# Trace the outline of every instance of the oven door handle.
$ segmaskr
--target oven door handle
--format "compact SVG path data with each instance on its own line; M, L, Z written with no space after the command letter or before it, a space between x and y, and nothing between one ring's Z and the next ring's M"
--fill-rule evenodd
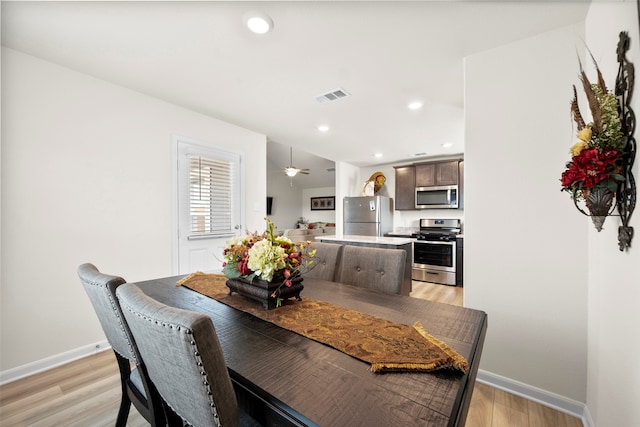
M434 244L447 245L454 246L456 242L454 241L433 241L421 240L417 239L413 242L414 246L416 244Z

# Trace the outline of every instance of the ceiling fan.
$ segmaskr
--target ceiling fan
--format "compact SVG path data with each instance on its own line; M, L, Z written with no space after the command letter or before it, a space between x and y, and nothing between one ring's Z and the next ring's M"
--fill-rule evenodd
M284 171L287 176L292 177L296 176L298 173L303 174L309 174L309 169L303 168L297 168L293 166L292 159L292 147L290 147L290 161L289 166L285 167Z

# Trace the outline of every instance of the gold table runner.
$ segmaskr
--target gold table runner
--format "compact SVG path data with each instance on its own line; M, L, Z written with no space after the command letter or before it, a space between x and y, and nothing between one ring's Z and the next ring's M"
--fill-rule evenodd
M267 311L258 303L236 294L230 295L226 284L227 278L221 274L207 274L198 272L184 278L177 283L232 307L321 343L328 345L344 353L370 364L372 372L409 371L419 371L426 372L449 368L468 373L469 368L467 360L446 344L432 336L417 322L412 326L390 321L321 301L305 297L300 301L285 301L281 307Z

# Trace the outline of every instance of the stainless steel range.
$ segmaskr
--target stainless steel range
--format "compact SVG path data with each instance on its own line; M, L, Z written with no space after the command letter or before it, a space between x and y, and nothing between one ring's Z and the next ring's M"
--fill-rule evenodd
M456 238L461 233L461 224L459 219L420 219L420 231L412 235L415 239L413 245L412 279L416 280L456 286L457 247Z

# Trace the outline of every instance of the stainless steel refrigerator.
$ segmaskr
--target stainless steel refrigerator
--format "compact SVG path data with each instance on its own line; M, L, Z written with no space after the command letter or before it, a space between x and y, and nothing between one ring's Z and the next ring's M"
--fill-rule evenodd
M382 236L386 233L393 231L393 199L381 196L372 196L370 197L345 197L343 203L344 226L342 234L349 235Z

